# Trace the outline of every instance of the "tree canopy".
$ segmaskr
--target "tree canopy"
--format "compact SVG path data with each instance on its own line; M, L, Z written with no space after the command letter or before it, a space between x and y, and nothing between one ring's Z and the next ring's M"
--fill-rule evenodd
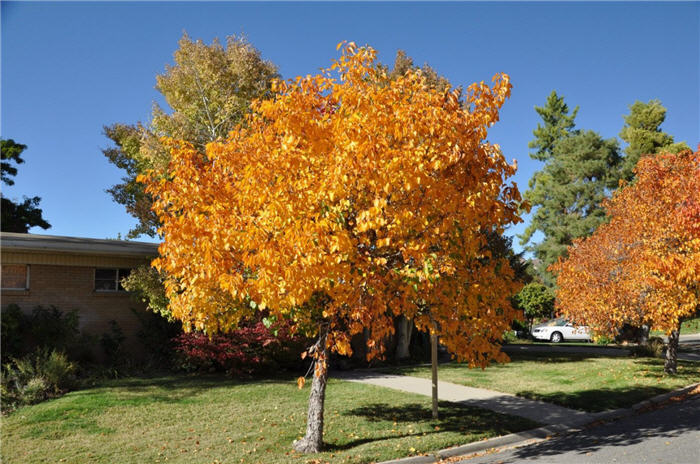
M529 142L528 147L535 151L530 154L531 158L541 161L548 161L553 155L554 146L561 140L569 135L574 131L576 114L578 113L578 105L570 114L568 106L564 101L563 96L560 96L554 91L548 96L544 106L540 107L535 106L535 110L542 119L542 123L538 123L537 127L533 132L536 138Z
M568 251L569 257L558 262L553 268L558 272L557 305L566 316L580 323L593 327L599 334L614 335L625 322L636 326L647 325L677 337L681 320L700 311L700 152L687 150L678 154L667 153L642 157L634 171L636 181L621 188L605 205L610 222L600 226L592 236L575 241ZM675 372L675 358L667 362L667 371Z
M599 204L618 183L618 165L620 161L617 141L613 139L603 139L598 133L588 130L574 129L577 107L571 114L562 97L553 92L548 98L545 107L535 107L544 121L533 131L535 138L529 146L537 151L531 152L531 157L545 162L543 168L534 174L524 195L535 209L530 223L521 237L521 245L527 245L538 230L544 236L540 242L528 244L527 249L533 252L539 263L536 269L538 276L549 286L553 285L554 278L547 268L563 255L573 239L590 235L604 219L605 215Z
M224 140L207 144L204 153L193 143L170 139L171 159L166 176L154 171L142 178L152 196L164 239L155 265L166 274L166 290L172 314L187 326L212 332L228 330L254 311L264 309L276 317L290 319L298 329L319 335L314 354L318 359L312 397L319 377L325 379L325 354L328 349L349 355L351 336L368 328L369 357L382 354L384 338L394 331L393 319L397 314L413 318L419 328L438 333L450 352L474 366L484 366L492 359L504 359L497 343L516 315L508 299L519 288L507 259L489 252L488 233L501 234L506 226L520 221L518 213L523 204L515 183L505 183L517 167L506 162L498 146L486 142L487 131L498 119L498 111L512 88L507 75L495 75L492 86L482 83L469 85L461 101L459 90L430 87L421 72L410 71L392 80L376 62L376 51L347 44L340 58L320 74L274 84L275 97L253 103L253 113Z
M551 289L538 282L531 282L524 286L514 297L515 303L519 309L523 310L524 315L530 328L535 318L552 317L554 312L555 294Z
M638 101L629 106L630 113L624 117L625 125L618 136L629 145L624 149L625 155L621 168L621 178L625 180L632 180L634 173L634 169L642 155L658 153L662 151L676 153L685 149L691 149L684 143L674 143L674 138L661 130L660 126L665 121L667 109L658 100L651 100L646 103Z
M31 198L24 197L22 202L18 203L11 200L2 195L1 200L1 227L3 232L28 233L29 229L36 226L45 229L52 227L42 216L43 212L39 207L40 197L36 196ZM14 185L14 181L13 177L17 175L17 169L16 165L22 164L24 161L21 156L22 152L28 147L26 145L20 144L11 139L0 139L0 150L2 159L1 164L1 181L7 185Z
M276 66L261 57L259 51L243 38L228 36L224 47L216 38L210 46L200 40L194 41L185 34L180 40L174 55L174 65L166 67L166 71L156 77L156 88L163 96L172 112L167 111L155 103L151 120L146 124L114 124L104 128L105 134L115 145L102 151L105 156L126 174L119 183L107 190L116 202L124 205L128 213L135 217L140 223L128 234L131 238L143 234L155 236L158 225L157 218L151 209L152 200L135 178L151 169L165 171L170 160L169 150L161 143L161 137L170 137L188 141L201 151L207 143L224 138L239 123L243 121L253 99L270 96L270 84L278 75Z

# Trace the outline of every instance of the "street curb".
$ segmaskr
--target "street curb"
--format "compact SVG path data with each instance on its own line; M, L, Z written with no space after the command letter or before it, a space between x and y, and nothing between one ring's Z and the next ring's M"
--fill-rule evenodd
M623 408L596 413L592 413L589 421L578 424L558 424L550 425L454 447L441 450L430 454L396 459L382 462L377 464L432 464L448 458L460 456L467 456L490 450L498 450L519 447L540 442L556 435L578 432L594 424L605 422L615 421L638 413L643 410L663 403L674 397L681 396L700 386L700 381L688 386L669 392L658 395L627 408Z
M673 391L658 395L649 399L633 405L630 409L634 411L634 412L658 405L667 401L674 397L683 395L692 391L700 386L700 381L690 385Z

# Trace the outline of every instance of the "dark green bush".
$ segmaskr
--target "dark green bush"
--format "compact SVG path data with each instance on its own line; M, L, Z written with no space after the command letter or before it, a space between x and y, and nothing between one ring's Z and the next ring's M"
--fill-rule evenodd
M3 363L5 359L12 356L16 357L21 355L23 350L23 336L26 329L26 318L17 304L11 304L2 310L0 318L0 349L2 353Z
M144 346L145 356L145 365L159 369L171 369L175 355L173 339L183 333L182 325L179 321L169 320L158 313L132 310L141 323L141 328L136 335Z
M126 358L124 351L124 343L126 338L119 324L114 320L109 320L109 330L101 335L100 342L102 348L105 356L105 365L112 367L124 364Z
M0 323L2 335L2 364L7 363L10 358L19 358L42 349L54 350L66 353L70 359L81 361L90 361L91 338L82 334L79 329L79 317L76 310L65 312L54 306L43 307L39 306L35 307L30 314L25 313L16 305L12 304L7 306L2 312Z

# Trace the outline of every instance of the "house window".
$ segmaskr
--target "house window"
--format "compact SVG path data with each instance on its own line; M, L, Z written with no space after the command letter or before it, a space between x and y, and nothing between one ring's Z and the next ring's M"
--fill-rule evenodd
M122 285L121 281L130 274L131 269L97 268L95 271L95 291L100 292L114 292L118 291L122 292L126 291Z
M1 268L2 272L1 279L1 288L4 290L29 290L29 265L3 264Z

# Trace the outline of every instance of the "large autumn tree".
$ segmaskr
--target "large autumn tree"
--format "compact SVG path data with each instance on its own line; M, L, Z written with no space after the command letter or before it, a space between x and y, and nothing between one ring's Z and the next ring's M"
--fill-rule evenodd
M315 361L305 438L295 443L295 449L312 453L322 447L323 411L329 350L349 355L351 336L368 329L368 357L381 355L385 338L393 332L395 315L411 317L419 328L441 336L442 343L461 360L484 367L493 359L505 360L498 343L516 315L508 299L518 288L507 260L489 252L488 233L502 233L505 226L519 221L520 195L514 183L505 183L517 168L507 163L497 146L486 141L487 131L498 119L499 109L511 92L507 75L495 75L492 87L482 82L469 86L460 102L459 91L430 87L421 73L412 70L392 80L376 63L376 51L348 44L334 65L318 74L276 84L276 97L254 103L252 115L224 141L207 144L205 153L189 142L170 140L172 161L165 177L154 173L143 178L152 196L164 239L155 265L167 275L166 287L171 313L188 327L213 332L230 330L257 310L267 310L272 317L290 319L296 328L318 337L310 352Z
M605 205L610 223L601 225L592 236L575 242L569 249L569 259L559 261L553 268L557 273L557 303L560 310L568 317L579 323L591 326L599 333L613 335L625 322L637 326L647 325L669 334L665 371L673 374L676 370L676 352L681 321L700 311L700 152L687 150L678 154L664 154L642 157L635 168L636 181L621 188Z

